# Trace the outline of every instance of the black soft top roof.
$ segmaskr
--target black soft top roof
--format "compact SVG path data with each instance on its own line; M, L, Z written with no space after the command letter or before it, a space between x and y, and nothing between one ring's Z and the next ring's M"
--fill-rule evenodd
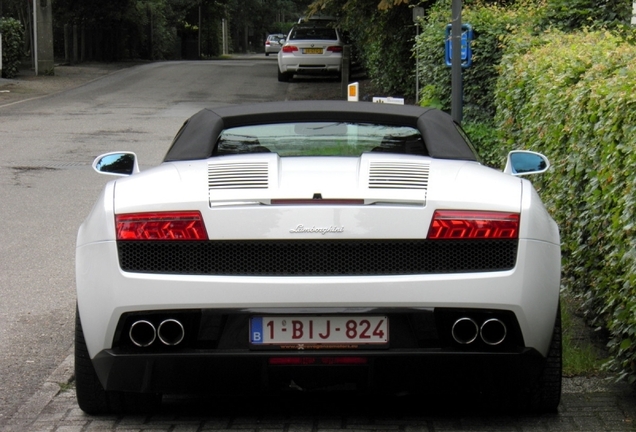
M287 101L244 105L238 105L202 110L186 121L174 140L163 161L176 161L206 159L211 157L220 133L225 129L241 126L280 123L309 122L344 122L382 124L397 126L408 126L418 129L421 133L429 155L435 158L467 160L477 160L476 156L449 115L437 109L413 106L359 102L333 101Z

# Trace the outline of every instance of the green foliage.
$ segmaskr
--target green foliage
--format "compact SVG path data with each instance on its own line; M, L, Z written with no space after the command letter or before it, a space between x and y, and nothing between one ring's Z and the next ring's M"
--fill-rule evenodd
M317 0L309 7L312 14L317 12L338 17L338 25L348 33L356 51L356 56L373 81L373 86L380 92L390 96L413 96L415 88L415 60L412 54L412 48L416 31L412 18L412 11L406 2L399 0L374 1L362 0ZM425 0L420 5L425 7L433 1Z
M492 122L469 122L462 123L462 127L468 136L479 155L483 164L503 171L506 153L499 142L497 130Z
M23 28L20 22L12 18L2 18L0 21L0 32L2 35L2 77L7 78L14 78L19 73L19 65L23 56L24 32Z
M636 94L632 91L636 78L636 49L627 36L601 31L566 34L554 30L545 33L536 44L518 43L521 51L504 56L496 92L497 113L496 124L505 137L506 148L521 146L545 153L555 162L551 171L544 176L541 195L560 226L562 236L563 274L566 285L584 299L588 317L594 324L608 328L611 336L609 347L613 357L607 364L632 382L636 381L636 240L634 228L636 219L636 182L632 170L636 163Z
M398 95L409 96L414 94L414 85L415 65L411 53L415 31L412 21L412 14L407 5L400 5L373 15L361 36L356 47L360 52L360 57L376 88L385 94L393 96Z
M545 27L555 27L562 30L567 31L577 30L594 25L605 27L611 27L622 24L628 24L630 20L632 2L627 0L546 0L546 13L544 18L540 23Z
M601 371L603 364L607 360L606 352L600 344L601 338L598 336L590 336L586 337L585 332L589 333L592 331L585 324L576 318L573 303L575 302L571 297L567 295L562 295L562 307L561 305L563 334L562 337L563 359L563 376L582 376L598 374Z
M472 2L476 4L465 6L462 15L462 22L471 24L476 36L471 45L473 55L472 67L463 70L464 117L467 121L490 122L495 115L494 93L498 72L496 68L511 37L521 32L525 34L540 15L540 9L525 2L518 2L513 6L504 8L496 4L485 5L480 2ZM440 0L421 23L422 30L417 40L415 49L418 54L420 69L420 80L423 85L419 96L420 104L438 106L450 112L451 84L451 70L445 63L445 29L450 20L451 0Z

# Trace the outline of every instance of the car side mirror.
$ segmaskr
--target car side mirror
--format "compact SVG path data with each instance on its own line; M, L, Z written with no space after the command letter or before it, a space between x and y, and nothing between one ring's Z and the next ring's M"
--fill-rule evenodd
M127 176L138 173L140 172L137 160L136 154L131 152L111 152L97 157L92 164L93 169L99 173L108 175Z
M549 169L550 163L546 156L542 154L534 152L521 150L510 151L508 155L505 168L504 173L513 175L514 176L519 176L543 173Z

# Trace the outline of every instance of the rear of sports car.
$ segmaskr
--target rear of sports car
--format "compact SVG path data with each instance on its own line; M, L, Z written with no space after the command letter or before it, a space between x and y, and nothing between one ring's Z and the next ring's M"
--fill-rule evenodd
M109 183L79 233L77 255L78 303L85 346L100 382L106 391L159 394L199 391L225 391L229 389L340 386L367 391L414 391L439 387L485 389L496 383L515 389L533 389L543 378L558 323L559 253L558 232L530 183L471 162L436 160L421 156L366 154L358 158L285 158L266 153L188 162L174 162ZM554 405L554 392L547 391L548 403Z

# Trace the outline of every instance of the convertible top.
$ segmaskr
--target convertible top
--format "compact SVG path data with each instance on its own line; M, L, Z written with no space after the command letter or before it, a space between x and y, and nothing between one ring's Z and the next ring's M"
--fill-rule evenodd
M362 102L355 103L343 101L287 101L231 106L201 110L186 121L176 136L163 162L205 159L211 157L219 136L224 129L234 127L265 124L305 122L343 122L381 124L395 126L407 126L419 129L429 154L433 158L467 160L476 161L477 157L458 129L451 116L438 109Z

